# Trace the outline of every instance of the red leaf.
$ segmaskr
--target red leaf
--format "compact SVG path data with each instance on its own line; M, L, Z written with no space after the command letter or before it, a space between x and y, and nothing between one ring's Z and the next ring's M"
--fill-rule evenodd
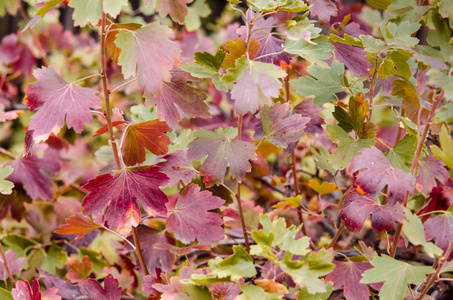
M419 173L417 177L416 186L418 191L423 193L424 197L428 197L432 189L437 186L436 180L443 184L448 180L449 176L448 170L446 168L444 163L440 160L436 158L432 157L425 157L419 161Z
M72 83L67 83L51 68L42 67L44 68L34 70L33 75L39 81L29 84L25 90L27 96L25 104L32 110L41 107L30 119L29 130L33 130L33 137L35 142L43 141L47 139L51 132L57 134L64 125L65 119L68 128L73 128L78 133L82 132L85 123L91 124L92 118L90 108L100 108L99 99L96 95L98 91L94 89L76 86Z
M93 136L94 137L101 135L107 132L108 131L108 127L107 124L103 124L100 129L97 130ZM112 126L115 127L119 126L120 125L127 124L129 123L123 120L119 120L121 121L112 121Z
M370 296L370 292L366 284L359 283L362 278L362 273L373 267L369 262L363 262L343 261L345 262L334 261L335 268L331 273L326 276L326 281L333 281L333 289L339 289L343 287L343 294L346 299L351 300L367 300Z
M159 91L153 94L149 94L148 97L151 101L151 104L156 105L159 118L164 119L174 130L178 127L178 122L185 116L192 117L207 118L211 117L209 111L209 107L204 101L208 96L201 90L186 83L190 78L186 73L180 70L170 72L172 73L172 77L170 82L165 81Z
M369 70L374 67L367 58L367 52L360 48L345 44L336 42L331 42L335 49L334 53L337 60L345 65L354 75L359 76L369 76Z
M49 177L42 173L41 169L43 169L42 161L38 158L34 156L21 158L13 161L9 164L15 171L5 179L11 181L16 185L23 184L28 195L33 199L39 198L43 200L52 200L54 195L53 196L52 188L53 184Z
M77 257L69 257L66 262L67 268L68 266L69 271L66 275L66 278L70 280L72 282L78 282L79 280L83 280L87 279L91 272L93 265L88 256L84 255L81 262Z
M136 226L139 224L141 218L140 211L137 200L139 200L144 208L151 214L166 215L167 210L164 204L168 201L167 196L157 187L166 185L169 180L167 176L159 171L160 167L145 166L127 169L119 171L114 175L108 174L103 174L89 181L83 188L91 192L83 199L82 205L84 209L83 213L86 215L102 211L108 205L106 216L109 227L123 228L127 223Z
M82 280L78 283L82 294L94 300L117 300L121 299L122 290L119 286L118 280L114 278L111 274L108 274L104 281L104 288L95 280L90 278L86 281Z
M405 216L401 205L397 203L394 205L381 205L376 198L366 195L362 195L353 190L343 199L343 206L340 214L342 219L345 223L346 227L351 230L356 230L360 231L366 219L371 215L372 227L376 232L380 232L383 230L389 231L393 228L394 222L401 222Z
M17 281L15 288L12 289L11 293L14 299L15 300L40 300L44 297L50 300L59 300L62 298L55 294L59 291L55 288L51 288L43 292L40 292L38 279L34 279L33 284L33 288L31 288L28 281Z
M128 166L136 165L138 163L142 163L146 158L145 148L147 149L156 155L165 155L168 151L168 146L171 142L169 137L163 132L171 130L170 129L167 124L156 119L157 120L148 121L130 125L126 129L122 138L121 147L122 150L124 163Z
M65 235L74 234L78 234L78 237L73 241L78 241L88 233L96 229L101 227L101 226L93 222L90 217L82 215L81 213L77 213L76 215L65 219L66 224L59 226L59 229L54 231L54 233Z
M171 179L167 186L171 187L175 185L180 181L186 185L191 182L192 179L196 177L196 172L193 167L192 162L187 159L187 151L183 150L180 150L173 153L167 155L162 158L167 160L156 165L161 167L161 171Z
M400 169L393 168L390 163L380 150L374 147L358 150L363 155L358 155L351 160L351 166L349 170L352 173L360 171L359 175L356 178L356 182L364 192L374 195L378 195L387 184L388 187L388 200L391 205L405 200L407 192L413 193L415 189L415 179L413 175L407 173Z
M145 262L149 270L157 268L165 272L171 271L175 257L170 251L156 248L156 244L163 243L172 245L176 245L175 241L171 236L167 235L165 230L159 230L147 226L141 225L136 229L138 229L140 244L142 245L146 245L143 250L143 254Z
M332 16L337 16L337 12L338 10L335 4L330 0L311 0L309 9L311 17L313 17L317 16L320 22L325 23L329 23L330 20Z
M434 187L431 192L429 200L425 204L416 214L419 215L433 211L440 210L447 210L453 203L453 189L447 185L443 187ZM429 218L429 214L420 218L424 221Z
M446 251L449 245L453 239L453 214L450 212L446 212L445 214L441 214L433 218L428 219L424 224L426 238L428 241L435 239L435 245L442 249L442 250Z
M209 245L214 241L221 241L224 237L224 231L222 227L223 221L221 215L208 211L221 207L225 201L213 195L208 191L200 191L200 187L195 184L190 184L184 191L177 200L173 197L167 205L170 214L167 221L167 229L173 232L177 239L186 244L190 243L196 239L203 245Z

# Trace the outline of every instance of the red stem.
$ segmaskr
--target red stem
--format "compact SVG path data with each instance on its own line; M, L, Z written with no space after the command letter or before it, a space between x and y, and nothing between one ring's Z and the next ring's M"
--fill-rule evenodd
M8 276L10 279L12 284L15 286L16 283L13 277L10 269L8 263L4 250L0 241L0 250L2 258L3 259L5 268L7 272Z

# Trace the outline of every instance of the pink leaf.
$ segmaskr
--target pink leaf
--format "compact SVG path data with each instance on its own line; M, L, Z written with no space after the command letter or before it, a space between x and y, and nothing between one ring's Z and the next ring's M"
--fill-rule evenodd
M442 249L442 250L446 251L449 245L453 239L453 214L450 212L446 212L445 214L441 214L433 218L428 219L424 224L426 238L428 241L435 239L435 245Z
M16 253L12 251L14 250L8 249L9 250L5 251L5 255L11 274L14 275L18 274L22 269L22 265L25 261L25 257L20 257L16 259ZM5 280L8 278L8 274L6 270L5 265L2 258L0 258L0 280Z
M13 161L9 164L14 170L12 174L5 179L12 181L15 184L22 184L24 185L28 195L33 199L39 198L43 200L52 200L54 196L52 190L53 185L52 182L47 175L46 175L41 171L42 167L42 163L39 158L35 156L31 156L18 159Z
M310 119L305 128L306 133L311 135L318 134L323 134L323 129L321 125L325 124L324 119L317 113L324 110L324 107L319 108L313 103L313 99L308 99L303 101L298 105L294 108L294 112L302 115L302 116Z
M249 160L254 160L256 157L255 151L256 147L251 143L234 139L237 134L234 134L234 129L229 128L223 131L220 129L215 132L208 131L203 129L195 132L194 135L198 138L189 144L188 158L193 161L198 159L208 154L200 169L200 174L211 177L216 184L222 183L224 179L227 167L229 164L232 177L241 182L245 177L245 173L251 170L251 165Z
M241 289L240 289L238 284L234 282L226 282L222 283L210 284L208 287L210 292L211 292L213 299L231 300L235 300L237 296L241 293Z
M93 300L118 300L121 298L122 290L119 286L118 280L114 278L111 274L108 274L104 281L104 288L95 280L91 278L87 280L80 280L79 285L82 294L88 297Z
M108 174L103 174L89 181L83 188L89 191L88 195L83 199L82 205L84 209L83 213L86 215L102 211L108 205L106 216L109 227L122 228L130 221L134 227L139 224L141 217L140 211L137 200L139 200L144 208L151 214L166 215L167 210L164 204L168 201L167 196L157 187L164 186L168 181L168 177L159 171L160 167L145 166L127 169L119 171L114 175Z
M146 245L143 250L144 259L149 270L157 268L165 272L171 271L175 257L170 251L156 248L156 244L163 243L172 245L176 245L175 241L171 236L167 235L165 230L158 230L147 226L141 225L138 228L139 238L141 245Z
M62 298L55 294L59 291L54 288L49 289L43 292L40 292L38 279L34 279L32 289L28 281L17 281L15 288L12 289L11 293L14 299L15 300L40 300L44 297L50 300L59 300Z
M207 118L211 117L208 105L203 101L208 97L205 93L199 89L186 83L189 78L184 71L171 71L172 77L170 82L164 81L160 90L148 97L153 105L156 105L157 109L157 113L160 118L165 120L171 128L176 129L180 120L185 116L192 117Z
M332 273L328 274L325 281L333 281L333 289L339 289L343 287L343 294L346 299L351 300L368 300L370 296L369 290L366 284L359 283L362 278L362 273L373 267L369 262L363 262L343 261L345 262L334 261L335 267Z
M361 230L366 219L371 215L371 226L376 232L380 232L383 230L389 231L393 228L394 222L401 222L405 216L401 205L397 203L393 205L381 205L377 199L368 195L360 195L354 189L343 199L343 206L340 214L342 219L345 223L346 227L351 230Z
M15 62L20 59L21 51L21 47L19 47L18 42L18 37L16 34L12 33L3 37L0 46L0 60L4 65L8 65Z
M178 43L170 40L168 37L172 32L167 26L160 25L159 22L154 22L135 31L120 31L115 41L116 46L122 50L117 63L122 67L122 71L126 79L132 76L137 76L139 86L145 89L148 93L153 94L157 92L161 88L163 80L169 82L171 77L170 72L174 65L178 63L179 57L181 51Z
M388 187L388 199L390 204L394 204L397 202L402 202L405 200L407 192L413 193L415 189L415 179L413 175L407 173L400 169L393 168L390 163L380 150L374 147L358 150L363 155L358 155L351 160L351 166L349 170L352 173L360 171L359 175L356 178L356 182L364 192L374 195L378 195L387 184Z
M334 54L335 52L335 58L340 62L344 64L354 75L359 76L369 76L369 70L374 67L367 58L367 52L360 48L345 44L336 42L331 42L335 49Z
M432 157L425 157L419 161L419 173L417 177L416 186L418 191L423 193L424 197L428 197L432 189L437 186L437 181L443 184L448 180L449 174L444 163L440 160L436 158Z
M329 23L329 22L332 16L337 16L338 9L337 8L335 4L330 0L311 0L310 3L311 5L309 9L311 17L315 17L317 16L320 22L325 23Z
M287 148L290 143L298 142L301 137L305 134L303 130L305 127L309 119L303 117L298 114L290 114L291 107L288 103L280 104L282 103L277 103L270 107L265 104L260 113L261 121L255 128L255 139L260 139L265 138L279 148Z
M213 195L208 191L201 191L198 185L192 184L187 187L177 200L175 198L171 199L167 205L170 214L167 223L167 229L173 232L177 239L186 244L190 243L196 239L202 244L209 245L214 241L221 241L224 237L224 231L222 227L223 221L221 215L208 211L221 207L225 201Z
M172 18L172 20L180 24L184 24L186 15L188 14L187 3L190 3L194 0L144 0L145 6L155 6L156 10L162 18L168 15Z
M34 70L33 75L38 81L28 85L25 91L27 95L26 105L32 110L41 107L30 119L29 130L33 130L33 137L35 142L46 140L52 132L57 134L64 125L66 119L67 128L73 128L77 133L81 133L84 127L84 123L92 124L92 116L89 108L100 108L99 99L96 95L98 91L94 89L76 86L72 83L67 83L51 68L42 67L44 68Z
M196 177L196 172L193 167L192 162L187 159L187 151L183 150L180 150L173 153L166 155L163 159L167 160L156 165L161 166L161 171L171 179L167 186L171 187L175 185L180 181L186 185L191 182L192 179Z

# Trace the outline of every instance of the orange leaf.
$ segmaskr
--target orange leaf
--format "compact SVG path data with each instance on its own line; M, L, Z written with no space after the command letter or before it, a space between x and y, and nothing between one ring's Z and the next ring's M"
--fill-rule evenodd
M54 231L54 233L59 234L67 235L72 234L78 234L78 237L73 241L78 241L89 232L101 227L101 226L93 222L90 217L82 215L82 213L76 213L76 215L65 219L66 224L60 225L58 230Z

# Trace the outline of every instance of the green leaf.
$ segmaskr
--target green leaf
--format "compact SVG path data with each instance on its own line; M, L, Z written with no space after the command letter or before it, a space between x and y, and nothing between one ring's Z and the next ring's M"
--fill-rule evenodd
M393 167L401 169L409 173L410 167L410 163L412 162L413 158L417 145L417 136L413 135L406 135L391 149L384 154L389 160Z
M4 179L9 176L13 171L13 169L9 166L4 167L0 166L0 193L2 194L9 195L12 193L12 189L14 186L14 184L10 181Z
M5 300L14 300L14 298L12 296L11 292L8 291L0 287L0 299Z
M91 244L91 249L95 251L100 252L110 264L119 263L119 254L118 252L122 247L121 243L122 239L118 236L106 231L104 231L96 236L96 237Z
M211 300L213 299L211 293L207 287L203 287L194 285L189 285L188 288L188 292L190 296L190 299L207 300Z
M254 10L265 12L269 12L277 10L295 12L300 12L308 10L308 6L306 5L304 1L298 0L276 0L272 1L266 0L248 0L247 3L251 5Z
M331 282L327 282L326 287L326 292L323 292L311 294L308 291L307 287L302 288L299 293L298 296L298 300L328 300L333 291L333 283Z
M412 73L410 68L407 62L408 60L412 55L412 54L406 51L400 50L396 50L398 51L393 51L389 53L388 52L388 56L392 61L397 70L397 74L398 74L409 80L412 76Z
M305 59L313 64L319 65L326 68L328 67L327 63L323 60L327 60L331 57L331 53L334 49L332 45L328 42L328 38L325 36L321 36L313 40L310 43L304 39L302 39L295 41L288 39L286 40L284 50L288 53L298 55Z
M26 251L30 246L34 246L38 244L37 242L31 239L22 236L16 235L8 235L1 240L1 241L7 248L13 250L16 254L17 252L17 257L27 256L26 255L25 249Z
M381 22L380 29L386 43L389 47L405 49L409 49L419 43L419 39L411 36L418 31L421 25L418 23L412 23L405 21L397 24L390 22L386 24L382 23Z
M447 74L440 70L432 68L427 73L429 79L428 83L431 85L437 86L443 89L445 94L444 95L445 98L451 101L453 101L453 76Z
M334 258L332 250L321 249L319 252L311 252L306 256L294 261L291 260L292 255L290 252L286 252L283 260L279 265L282 270L287 274L290 275L293 280L299 287L307 289L308 293L312 294L321 293L327 293L326 283L318 277L327 275L333 270L335 266L332 262Z
M230 256L223 260L218 257L214 260L209 260L209 266L211 273L215 274L220 278L230 277L233 282L245 277L251 277L256 275L256 270L253 264L253 260L249 254L240 246L233 246L233 250L234 254Z
M381 10L385 10L392 2L392 0L367 0L366 2L371 6L377 9Z
M34 14L42 17L46 14L53 8L65 0L50 0L46 2L45 3L43 7L41 7L38 11Z
M439 136L440 144L442 148L442 151L438 146L434 145L431 145L430 148L435 157L441 160L451 169L453 169L453 142L450 135L449 131L446 126L442 126L440 135Z
M425 232L423 225L421 221L418 216L414 215L408 208L404 208L404 213L405 211L406 218L403 222L402 232L408 239L413 245L420 245L424 247L424 249L429 257L433 258L437 255L438 256L443 253L442 249L436 246L432 243L426 241Z
M317 65L313 65L309 67L308 72L313 77L307 76L291 81L292 86L296 89L296 93L303 96L307 96L316 95L314 102L316 106L320 106L331 101L335 103L337 100L335 93L341 92L345 88L344 75L345 70L344 65L336 61L335 60L330 68L324 68Z
M365 284L383 282L384 283L379 293L380 300L398 300L403 299L405 294L409 289L408 284L418 284L425 280L427 274L435 273L433 267L421 266L413 266L401 261L396 260L386 255L376 256L370 263L375 267L365 271L362 275L362 279L360 282Z
M206 0L196 0L188 9L188 14L185 18L185 29L188 31L193 31L199 29L201 26L201 18L205 18L209 16L211 14L211 10L209 6L206 2Z
M371 53L376 53L384 49L385 49L385 43L379 39L377 39L370 35L361 35L359 36L361 40L365 51Z
M210 53L205 51L203 52L195 52L194 57L196 62L214 71L219 71L220 68L225 58L226 54L222 49L219 49L214 56Z
M450 125L453 123L453 103L450 102L440 108L436 110L434 119L435 123L444 123L444 122Z
M56 269L59 269L63 268L66 264L67 258L67 252L61 247L54 243L52 243L52 244L47 251L47 254L42 265L41 264L40 268L49 273L54 274L56 273Z
M329 38L331 41L349 45L360 47L364 47L361 41L362 40L356 39L347 34L344 34L343 38L333 34L331 34L330 33Z
M331 155L327 149L321 146L319 148L320 153L319 153L314 149L311 147L309 147L310 151L312 152L316 159L315 162L317 166L329 172L330 174L335 175L337 170L330 161L330 157Z
M414 0L393 0L391 5L388 6L387 11L391 16L393 21L399 21L397 22L407 21L412 22L420 20L424 17L424 15L429 8L429 6L424 6L420 5Z
M128 0L104 0L104 2L101 0L71 0L68 5L74 9L73 15L74 25L83 27L90 23L93 25L96 25L102 17L102 9L107 14L114 18L121 12L121 7L128 5Z
M330 138L333 142L338 141L338 147L336 151L331 154L329 161L333 165L334 169L343 169L349 167L350 162L353 157L359 155L358 150L371 146L375 143L374 139L358 139L356 140L351 137L341 128L337 125L328 125L326 130L330 133L329 140Z
M256 299L265 300L280 300L282 299L282 295L284 295L284 292L269 294L271 293L266 293L261 287L253 285L241 285L240 288L242 290L242 294L239 295L235 298L238 300L258 300Z

